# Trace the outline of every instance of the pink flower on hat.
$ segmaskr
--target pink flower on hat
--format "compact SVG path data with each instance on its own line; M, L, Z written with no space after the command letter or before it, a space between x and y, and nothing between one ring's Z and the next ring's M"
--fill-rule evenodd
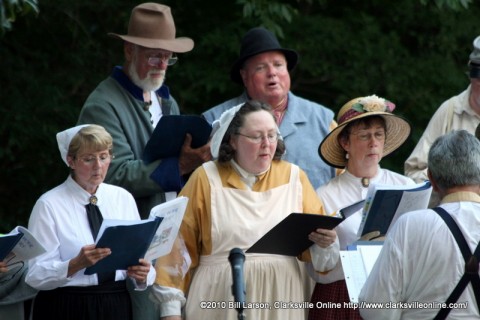
M352 107L352 109L361 113L368 112L392 112L395 108L395 104L383 98L381 98L375 95L370 95L372 96L363 97L356 103Z
M373 95L364 97L360 98L355 102L351 106L351 107L342 114L339 113L339 117L338 122L340 124L352 118L356 117L361 114L368 112L387 112L391 113L395 108L395 104L383 98Z

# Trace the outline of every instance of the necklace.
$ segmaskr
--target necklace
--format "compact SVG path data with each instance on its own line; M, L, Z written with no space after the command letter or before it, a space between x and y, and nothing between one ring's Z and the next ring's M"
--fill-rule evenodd
M364 177L362 178L361 179L361 183L364 188L367 188L368 187L370 183L370 179L365 177Z

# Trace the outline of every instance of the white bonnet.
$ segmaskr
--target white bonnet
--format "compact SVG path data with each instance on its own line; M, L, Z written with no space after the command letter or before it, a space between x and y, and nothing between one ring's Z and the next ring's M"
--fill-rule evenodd
M211 153L214 159L218 158L220 146L227 130L230 124L234 117L241 107L245 105L246 102L235 106L223 112L218 120L215 120L212 124L213 130L212 128L213 135L212 133L211 146ZM278 126L276 126L277 133L280 140L284 140L280 133Z
M67 160L68 150L71 142L74 136L83 128L89 126L89 124L86 124L82 125L76 126L58 133L57 133L56 137L58 145L62 160L66 163L67 166L69 166Z
M238 111L245 103L240 104L235 106L227 110L222 113L219 119L215 120L212 124L212 128L213 135L211 141L211 152L214 159L218 158L220 146L224 136L229 126L235 115Z

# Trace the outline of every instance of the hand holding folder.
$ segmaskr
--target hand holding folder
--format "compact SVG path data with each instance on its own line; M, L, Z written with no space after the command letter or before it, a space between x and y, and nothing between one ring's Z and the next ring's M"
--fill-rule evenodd
M185 137L187 133L191 134L192 138L191 148L198 148L206 144L209 140L212 129L211 125L202 117L193 115L163 115L160 119L144 149L143 157L143 161L147 164L159 159L179 156Z
M111 248L111 254L105 258L99 261L94 265L85 269L85 274L90 275L96 273L104 273L113 272L116 270L125 270L130 266L137 265L140 258L144 257L163 218L157 218L146 220L116 220L104 219L100 230L97 239L96 247L103 248Z
M333 229L355 212L361 209L365 202L362 200L340 210L338 215L333 216L316 214L302 213L292 213L274 227L246 251L248 253L266 253L293 256L299 255L314 243L307 238L309 234L319 228L326 229Z

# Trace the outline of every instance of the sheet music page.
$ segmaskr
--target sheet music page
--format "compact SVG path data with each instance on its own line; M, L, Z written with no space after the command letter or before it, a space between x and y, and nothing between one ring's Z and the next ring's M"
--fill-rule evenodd
M359 245L356 250L360 251L360 252L367 277L370 273L378 257L383 246L384 245Z
M402 198L400 202L390 225L387 231L388 232L399 217L404 213L417 210L420 208L427 208L428 206L430 197L432 192L432 187L420 191L414 192L404 192Z
M340 251L340 256L350 299L351 303L358 303L358 297L364 284L374 265L383 246L384 245L379 244L377 245L358 245L357 250L345 251Z
M362 259L360 252L355 250L356 251L340 251L340 256L350 299L350 301L354 303L358 303L358 297L362 287L365 282L367 277L365 268Z
M22 233L23 236L13 249L12 252L4 259L9 261L9 265L20 261L26 261L37 256L46 252L46 250L40 242L31 234L29 230L21 226L17 226L8 234L13 234Z
M110 227L121 226L128 226L142 224L147 223L152 221L154 219L136 220L112 219L103 219L102 223L99 230L95 243L97 244L102 237L106 229Z
M162 256L169 254L176 238L185 212L188 201L188 197L178 197L178 198L168 201L152 208L150 215L150 218L159 217L164 217L159 227L145 256L146 260L151 261Z

